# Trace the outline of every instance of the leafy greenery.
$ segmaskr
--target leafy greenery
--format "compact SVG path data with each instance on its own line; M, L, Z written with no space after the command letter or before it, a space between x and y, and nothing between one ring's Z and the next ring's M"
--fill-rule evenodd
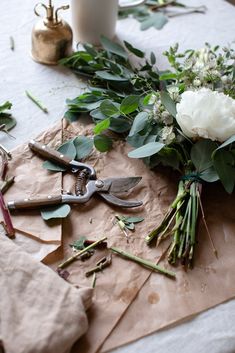
M12 103L11 103L8 101L6 101L6 102L0 105L0 130L7 133L10 130L16 125L16 120L14 119L9 111L10 111L12 107Z
M171 17L182 14L182 15L187 13L187 9L190 12L200 13L204 13L206 10L206 8L202 6L192 8L186 5L173 0L149 0L143 5L128 9L120 9L119 14L119 19L124 19L130 17L135 18L140 24L140 29L144 31L152 27L158 30L162 29L169 19ZM168 12L167 10L168 6L180 8L183 10L181 11L177 11L176 13ZM133 53L138 56L136 51ZM133 51L129 48L128 48L131 52Z

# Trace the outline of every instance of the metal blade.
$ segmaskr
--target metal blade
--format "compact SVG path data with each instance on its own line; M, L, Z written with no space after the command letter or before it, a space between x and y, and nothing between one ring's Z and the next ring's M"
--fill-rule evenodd
M128 201L120 199L113 195L108 193L102 193L102 192L98 194L103 198L109 203L113 205L114 205L125 208L131 208L140 206L143 204L142 201Z
M110 185L109 190L109 192L116 193L126 192L128 191L138 184L142 178L140 177L124 177L122 178L108 178L104 180L104 182Z

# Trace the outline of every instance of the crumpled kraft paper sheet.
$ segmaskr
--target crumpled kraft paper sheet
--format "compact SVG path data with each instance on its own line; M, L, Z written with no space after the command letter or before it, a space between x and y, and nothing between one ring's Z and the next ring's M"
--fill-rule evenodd
M177 277L175 281L147 270L132 262L113 255L112 265L97 276L93 305L89 312L90 324L88 332L73 348L72 353L90 353L109 350L144 336L152 332L234 297L235 293L235 283L233 279L235 274L235 260L234 256L235 246L235 217L233 213L235 202L233 195L229 196L217 185L207 185L204 191L204 204L207 221L216 247L219 254L219 260L215 258L203 225L199 226L199 244L197 248L195 269L186 273L179 267L175 269ZM96 151L85 161L94 166L99 177L116 176L142 176L143 180L128 194L127 199L142 199L144 204L139 208L126 210L108 205L98 197L94 197L87 204L73 205L71 214L62 222L63 246L48 256L44 261L53 268L63 259L71 255L70 243L82 236L92 239L97 239L104 235L108 237L108 246L115 246L156 262L167 245L163 243L159 248L150 248L145 245L144 238L161 220L166 210L175 196L177 185L177 177L173 171L159 169L155 172L149 170L141 161L128 158L127 154L130 147L119 141L109 153L101 154ZM83 274L104 255L105 251L97 250L94 256L86 262L76 261L68 268L70 274L69 280L73 283L88 286L92 281ZM136 231L129 236L129 245L118 226L113 225L114 215L120 214L144 216L145 220L136 226ZM34 227L43 243L54 241L53 228L47 227L43 222L38 211L35 211ZM36 194L45 194L46 190L58 192L55 188L55 179L60 177L46 171L44 187L35 189L35 184L31 184L31 193ZM63 132L64 140L75 135L91 133L91 126L85 127L76 123L65 127ZM50 142L50 146L56 146L61 138L61 132L58 126L40 137L38 141ZM73 175L66 174L63 178L63 190L73 189L75 179ZM22 215L21 230L32 233L27 212ZM16 184L7 194L7 200L21 196ZM26 179L32 179L31 173L32 161L28 160ZM42 160L34 156L35 169L40 169ZM18 229L18 215L13 220ZM41 224L45 225L42 233ZM163 263L167 268L169 267L168 263ZM12 165L16 163L15 156ZM35 240L37 235L35 230Z

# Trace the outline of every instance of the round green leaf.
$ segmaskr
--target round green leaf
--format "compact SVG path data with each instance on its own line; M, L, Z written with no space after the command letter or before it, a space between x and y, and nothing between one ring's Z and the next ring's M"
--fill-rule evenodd
M139 112L141 113L137 114L134 120L130 131L129 134L130 137L141 131L145 128L146 124L148 121L148 113L146 112Z
M129 114L133 112L138 108L139 102L140 97L136 95L130 95L123 99L123 100L120 107L120 111L124 114Z
M44 169L45 169L55 172L62 172L66 171L66 168L58 165L50 161L44 161L42 165Z
M57 206L41 210L41 215L44 220L48 220L58 218L63 218L67 217L70 212L71 209L69 205L65 204Z
M120 115L119 108L119 107L110 100L109 99L105 99L100 105L100 109L101 113L108 117L112 117L115 116Z
M101 152L105 152L111 149L112 145L112 139L107 136L103 135L96 135L94 138L94 144L97 150L99 150Z
M93 145L93 140L85 136L77 136L73 141L76 151L76 159L79 160L83 159L90 155L91 151L92 153Z
M155 154L159 152L165 145L161 143L157 142L150 142L128 153L128 156L132 158L143 158L154 155Z
M74 159L76 156L76 149L72 140L70 140L66 142L61 145L57 150L58 151L64 155L72 159Z
M0 115L0 125L4 124L5 125L5 129L8 131L12 129L16 124L16 121L10 114L2 113Z
M108 129L110 125L110 118L107 118L101 121L95 126L93 130L96 135L99 134L104 131Z

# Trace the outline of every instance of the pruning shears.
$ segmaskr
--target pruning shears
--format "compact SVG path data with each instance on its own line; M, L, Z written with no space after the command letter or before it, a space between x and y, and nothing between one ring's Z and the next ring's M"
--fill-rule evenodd
M137 185L142 178L140 177L116 177L97 179L96 172L94 168L88 164L83 163L73 160L48 146L37 142L35 140L31 140L28 144L31 150L37 153L43 157L55 162L60 165L66 168L67 170L77 174L75 185L75 194L66 193L62 193L58 195L48 195L47 197L27 198L8 202L8 207L10 210L17 209L27 209L42 208L48 206L53 206L63 204L76 204L88 202L94 194L97 194L110 204L125 208L130 208L137 207L142 205L142 201L131 201L120 199L115 195L128 191Z

